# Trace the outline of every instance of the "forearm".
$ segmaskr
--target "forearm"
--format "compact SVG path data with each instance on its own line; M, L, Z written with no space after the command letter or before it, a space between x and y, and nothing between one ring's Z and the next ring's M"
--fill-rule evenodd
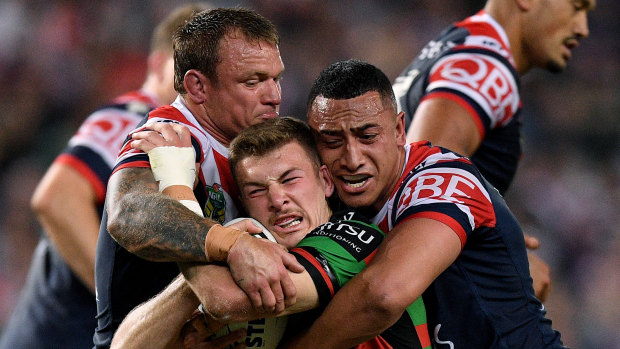
M407 307L415 301L434 280L440 274L455 260L460 252L460 241L456 233L446 225L438 221L424 218L420 219L408 219L400 224L388 234L367 268L350 280L337 294L307 332L290 344L289 348L348 348L361 343L378 335L398 320ZM330 336L322 335L329 332Z
M109 182L107 207L108 211L108 230L119 244L131 252L143 258L155 261L202 262L206 260L204 250L205 238L209 229L215 222L200 217L177 201L159 192L150 170L146 168L132 168L122 170L114 174Z
M97 208L97 201L94 190L90 182L70 166L59 163L54 163L36 188L31 201L31 205L39 221L58 252L82 283L94 293L94 259L100 223L100 218Z
M208 264L203 265L193 264L179 264L181 269L188 283L203 305L208 314L219 322L226 323L254 320L268 316L282 316L312 309L318 306L318 294L311 278L307 272L299 273L288 272L297 290L297 301L294 305L287 307L284 311L277 314L267 314L263 312L258 312L253 306L247 295L235 282L227 266Z
M179 276L163 291L150 301L132 310L123 321L114 335L111 348L121 348L125 349L138 348L166 348L176 342L183 326L190 317L199 304L198 298L193 293L183 277Z

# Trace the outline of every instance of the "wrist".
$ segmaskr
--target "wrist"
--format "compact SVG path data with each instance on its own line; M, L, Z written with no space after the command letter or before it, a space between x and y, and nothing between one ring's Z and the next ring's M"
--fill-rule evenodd
M215 224L208 230L205 240L205 254L207 262L223 262L227 261L229 251L240 237L243 235L247 235L249 233L228 227L225 227L219 224Z

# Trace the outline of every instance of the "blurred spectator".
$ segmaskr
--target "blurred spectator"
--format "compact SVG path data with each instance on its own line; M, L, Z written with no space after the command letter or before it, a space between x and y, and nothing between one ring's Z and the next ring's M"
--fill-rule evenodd
M620 1L598 0L596 9L589 15L590 37L576 50L566 73L555 75L541 71L532 71L523 78L525 155L513 185L506 195L508 203L526 229L542 240L540 255L552 268L553 287L547 305L550 316L568 346L588 348L620 348L620 335L615 328L620 321L620 259L620 96L620 42L616 37L620 30ZM0 262L4 266L0 271L0 329L10 313L21 289L39 229L28 206L30 195L41 175L88 112L114 95L140 86L145 69L149 30L174 4L165 0L75 2L64 0L2 0L0 5L0 180ZM334 61L349 58L360 58L378 66L393 80L415 53L443 27L480 9L485 1L461 0L396 2L348 0L333 2L310 0L246 0L237 4L253 8L273 21L282 36L281 52L285 65L281 114L304 118L306 94L318 72ZM231 6L227 1L210 1L216 5Z

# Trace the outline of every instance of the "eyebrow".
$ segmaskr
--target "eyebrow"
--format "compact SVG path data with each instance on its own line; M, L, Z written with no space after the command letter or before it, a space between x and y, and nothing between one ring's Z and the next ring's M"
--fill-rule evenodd
M376 127L380 127L381 126L377 123L369 123L357 127L353 127L349 129L351 132L356 133L360 133L370 128ZM333 136L338 135L342 133L342 131L338 130L327 130L323 129L318 131L321 135Z
M287 170L280 175L277 179L279 181L288 176L291 172L299 170L302 170L296 167L294 167L292 168ZM264 187L265 185L264 183L258 182L251 182L253 181L249 182L243 183L242 187L244 188L248 186L255 186Z

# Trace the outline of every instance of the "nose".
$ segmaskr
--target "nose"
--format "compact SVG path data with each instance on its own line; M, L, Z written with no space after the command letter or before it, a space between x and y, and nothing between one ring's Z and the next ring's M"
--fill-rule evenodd
M589 36L589 29L588 25L587 12L585 11L580 11L577 16L574 31L577 36L581 38L585 38Z
M289 200L284 189L280 185L276 184L272 184L268 189L268 194L269 204L270 208L277 212L281 210L285 205L289 203Z
M361 150L358 144L354 141L347 141L347 146L343 148L346 150L341 155L341 160L345 168L353 173L355 171L363 165L363 155Z
M281 104L281 89L280 80L271 79L266 81L264 94L263 95L263 103L265 104L277 106Z

